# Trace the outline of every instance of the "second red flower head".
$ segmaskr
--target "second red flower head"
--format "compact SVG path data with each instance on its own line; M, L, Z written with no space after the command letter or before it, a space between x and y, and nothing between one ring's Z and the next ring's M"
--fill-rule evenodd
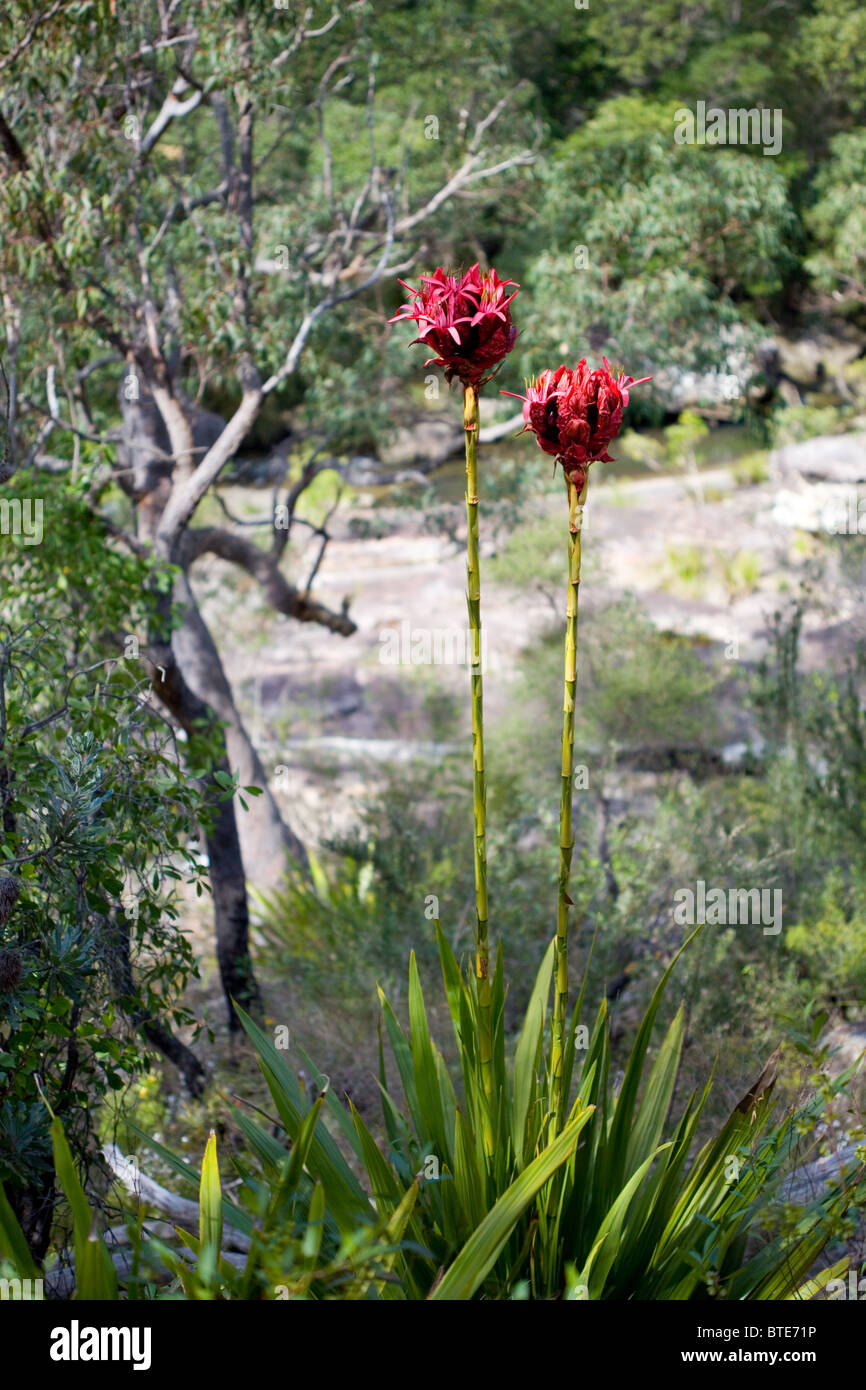
M623 374L615 375L604 357L602 367L591 370L583 358L573 370L562 365L554 371L546 370L528 388L523 407L524 428L533 432L541 449L561 461L566 478L581 489L585 483L589 464L596 461L612 462L607 449L620 430L624 408L628 405L630 388L651 378L635 379Z

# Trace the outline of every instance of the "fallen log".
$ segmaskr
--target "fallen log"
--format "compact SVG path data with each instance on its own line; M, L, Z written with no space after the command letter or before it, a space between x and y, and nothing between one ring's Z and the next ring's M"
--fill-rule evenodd
M198 1230L199 1214L199 1202L181 1196L164 1187L141 1171L136 1160L127 1158L116 1144L109 1144L102 1149L106 1162L127 1192L137 1197L140 1203L154 1208L172 1221L194 1232ZM250 1248L250 1238L230 1225L230 1217L226 1215L223 1230L223 1249L247 1253Z
M845 1177L851 1176L846 1172L858 1161L858 1148L862 1147L862 1143L850 1142L840 1146L836 1151L802 1166L789 1175L780 1186L778 1196L783 1201L799 1205L818 1199L829 1185L838 1183ZM860 1159L861 1170L864 1165Z
M58 1267L45 1273L43 1277L45 1298L53 1300L69 1300L75 1291L76 1281L75 1261L65 1250L61 1256L63 1263ZM120 1282L129 1277L133 1273L134 1253L131 1248L122 1248L111 1252L110 1256ZM156 1270L148 1268L147 1273L148 1279L160 1285L170 1282L175 1276L167 1267ZM244 1270L246 1257L236 1252L222 1251L222 1258L239 1270ZM192 1263L188 1251L176 1250L176 1255L192 1268ZM157 1234L151 1229L145 1228L149 1234ZM174 1235L173 1227L170 1234Z

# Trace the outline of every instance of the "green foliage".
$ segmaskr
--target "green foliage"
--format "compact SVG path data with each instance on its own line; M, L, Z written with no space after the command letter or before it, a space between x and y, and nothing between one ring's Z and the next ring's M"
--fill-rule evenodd
M25 1191L52 1193L50 1136L37 1084L62 1123L77 1155L92 1143L99 1096L123 1089L148 1063L141 1027L151 1021L192 1022L179 997L195 967L190 944L179 926L174 886L184 881L202 888L200 859L189 833L197 818L209 813L195 784L181 774L172 730L153 716L146 699L150 679L129 640L144 637L153 569L107 545L103 530L81 503L79 490L41 477L45 522L42 544L31 546L3 537L4 622L0 628L0 784L2 788L1 878L18 886L12 909L0 915L0 946L8 967L0 1002L0 1175L15 1202ZM10 491L32 495L35 479L21 472ZM78 564L70 566L72 535Z
M664 435L667 458L674 467L688 467L692 469L696 467L696 448L709 436L709 428L703 418L692 411L683 411L675 423L665 428Z
M808 224L814 236L816 248L805 264L821 288L830 292L841 291L842 301L861 306L866 286L866 133L857 131L837 135L830 146L830 156L818 173L815 182L816 201L808 214Z
M846 427L846 422L852 412L850 406L822 405L805 403L776 409L771 417L770 426L774 444L780 445L801 442L815 437L841 433Z
M767 454L762 450L747 454L738 460L733 470L734 479L738 486L754 486L767 481L769 474Z
M386 1146L384 1152L354 1107L347 1113L330 1089L311 1106L292 1069L264 1032L242 1014L282 1124L292 1141L302 1144L321 1103L366 1174L379 1216L393 1222L411 1193L412 1206L404 1227L408 1243L394 1253L392 1297L466 1299L479 1295L505 1299L527 1282L534 1297L562 1296L576 1281L589 1299L794 1298L812 1263L840 1223L850 1198L838 1189L803 1211L795 1227L750 1250L746 1238L771 1221L778 1187L804 1127L814 1124L824 1098L771 1125L767 1081L744 1099L713 1139L697 1149L696 1132L710 1086L691 1096L676 1121L669 1116L684 1035L683 1011L678 1011L650 1065L651 1037L672 965L661 980L642 1020L624 1071L615 1078L611 1064L609 1022L603 1006L592 1028L581 1026L583 991L574 1012L566 1049L565 1080L576 1095L559 1137L549 1141L549 1083L542 1056L553 954L548 949L523 1021L512 1063L507 1063L503 1016L505 991L500 954L493 982L495 1031L493 1105L488 1112L478 1045L478 1001L473 971L463 974L443 935L438 933L443 979L460 1062L460 1077L452 1077L430 1031L414 956L410 964L408 1033L401 1027L385 996L381 995L384 1026L404 1099L401 1105L382 1056L380 1067ZM306 1148L306 1167L341 1230L362 1218L364 1200L352 1170L325 1133ZM268 1137L249 1120L244 1129L263 1151ZM484 1144L487 1122L492 1122L492 1145Z
M861 57L866 33L866 17L856 0L818 0L814 8L810 7L800 27L798 59L812 79L825 88L832 81L833 106L857 113L862 111L866 93Z
M19 97L13 124L30 166L2 180L5 220L20 231L4 240L0 265L22 311L19 396L34 400L59 338L70 371L104 354L106 329L135 335L140 266L127 250L130 225L145 248L154 300L176 304L169 333L191 395L202 389L225 410L235 400L237 355L248 350L262 372L272 371L319 286L310 277L309 248L325 246L367 179L371 140L387 179L401 172L410 201L423 204L466 157L475 122L511 91L508 113L484 132L491 164L535 143L540 159L477 182L425 222L425 265L493 258L521 281L521 348L505 365L503 381L589 350L638 366L724 369L727 356L743 366L769 305L809 272L824 289L859 283L862 138L852 127L864 93L856 62L863 20L855 0L823 0L775 9L744 3L734 15L718 0L698 11L668 0L620 5L615 26L590 6L551 26L529 0L422 3L391 0L354 9L292 62L284 62L289 14L269 6L249 10L244 28L253 63L246 69L236 18L220 4L189 6L198 33L189 75L208 98L173 124L144 161L135 144L151 126L176 77L174 47L155 45L152 15L126 0L104 19L89 5L73 6L21 47L10 74ZM314 326L302 368L273 402L269 431L279 428L281 410L299 409L299 423L347 452L373 448L388 419L394 381L417 381L420 359L385 329L379 303L372 332L366 308L339 306ZM219 104L232 101L240 70L256 107L256 161L267 159L267 184L257 190L253 255L282 268L254 273L248 329L236 323L235 296L249 250L233 206L217 195L223 176ZM784 109L784 152L777 160L754 149L689 149L673 144L674 111L699 100L723 107ZM89 404L97 431L116 422L115 374L90 377ZM121 83L137 63L147 68L130 110L107 98L107 82ZM7 52L28 32L29 6L9 0ZM318 82L334 61L335 88L318 114ZM47 111L60 138L52 146L37 138ZM410 234L394 246L398 265L417 251ZM635 398L635 418L658 407L649 391ZM32 233L42 215L53 228L51 247ZM368 109L370 62L376 81L375 105ZM574 266L578 246L588 253L587 266ZM396 305L401 289L392 283L385 298Z
M753 331L742 305L745 294L763 294L778 286L789 262L793 222L784 179L771 163L736 150L712 150L672 145L673 109L628 96L607 103L592 120L562 143L542 173L536 242L545 248L534 256L526 278L532 295L526 321L524 368L537 371L553 358L583 356L587 344L574 336L574 324L593 325L593 351L624 363L635 376L649 363L726 371L726 358L745 351ZM685 323L703 325L696 337L683 333ZM633 403L639 413L644 396L636 392ZM737 304L731 290L741 287Z
M502 95L502 67L511 49L507 25L479 17L495 50L481 63L461 24L397 2L353 7L295 55L293 14L268 5L232 12L219 3L181 4L171 24L195 26L188 79L207 96L141 157L141 145L177 80L175 44L163 42L159 18L125 0L119 0L109 19L99 20L89 5L75 6L21 45L14 65L16 138L27 151L28 168L11 170L0 191L4 221L21 230L0 247L0 269L14 284L22 312L18 370L22 396L44 382L46 342L62 337L70 370L114 350L113 334L135 341L140 333L141 268L137 254L130 255L130 226L147 257L148 291L157 307L174 306L159 323L192 397L205 389L223 409L237 401L237 357L247 352L265 380L279 365L306 311L321 297L329 269L321 254L370 177L371 142L385 174L375 176L384 190L399 169L413 203L425 203L465 157L474 126ZM387 422L386 398L368 385L382 370L385 329L377 313L378 333L349 305L336 308L314 326L302 372L289 381L274 406L300 409L299 423L340 449L372 448ZM236 102L242 82L255 110L256 199L252 247L231 198L214 193L225 177L221 111ZM502 120L487 130L485 158L492 164L532 138L528 91L513 98L508 126ZM89 404L96 432L115 423L117 367L89 380ZM419 40L419 25L435 38L442 63L435 69L404 61ZM29 27L29 6L12 0L7 24L10 49ZM471 122L455 111L446 51L460 71ZM430 221L432 235L450 241L455 232L454 212L444 209ZM35 136L47 113L63 147L48 148ZM252 284L246 323L236 313L239 286L246 275ZM416 251L411 231L388 258L396 265ZM470 240L478 231L461 213L456 240ZM402 350L401 375L415 374L418 363ZM368 110L369 78L376 74L376 107ZM358 279L357 267L348 267L340 292ZM319 87L325 74L335 78L336 94ZM435 139L425 133L429 113L438 122ZM131 96L126 105L116 95L129 81ZM513 172L490 186L502 188L518 177ZM51 225L50 244L33 231ZM327 94L320 128L319 100Z
M474 890L471 848L472 802L460 780L456 758L446 757L437 765L434 776L426 765L392 776L381 794L367 798L359 808L359 823L352 833L330 839L311 883L295 879L285 889L257 896L256 928L282 978L290 981L291 1009L310 1020L312 1002L330 996L362 1030L353 1042L361 1046L378 982L390 992L400 988L410 942L425 978L438 964L433 922L437 914L462 918L461 942L470 939L466 908ZM537 788L528 793L514 764L508 777L498 773L490 783L489 883L498 900L497 932L516 964L515 992L520 1005L525 1001L537 953L545 941L546 927L537 912L538 897L553 883L554 864L540 839ZM326 1016L321 1025L326 1035L331 1030Z
M600 16L593 14L590 7L587 17L588 27L610 62L628 82L639 87L671 70L681 70L690 54L698 48L699 37L706 43L721 37L730 21L729 15L722 21L723 7L715 0L698 15L674 0L655 0L649 7L636 0L626 0L619 8L616 37Z
M72 1214L76 1271L76 1292L78 1299L110 1302L117 1297L117 1279L115 1269L104 1241L98 1238L92 1213L83 1190L61 1122L56 1116L52 1116L51 1129L55 1171Z
M725 587L731 599L753 592L758 586L762 571L761 557L755 551L740 549L732 554L722 551L717 552L718 559Z
M562 559L565 546L561 516L558 512L539 519L527 519L525 523L507 530L495 554L485 566L485 576L488 581L506 583L524 592L528 586L538 586L555 602L562 587Z
M815 832L823 850L834 849L833 857L852 851L863 840L866 800L866 718L860 694L866 669L866 645L858 639L843 671L807 674L800 668L799 651L806 604L801 598L786 614L776 613L773 628L774 643L769 656L760 668L755 695L766 733L777 752L786 752L801 783L800 800L815 807ZM852 866L860 863L857 852L849 853Z
M808 972L808 989L817 988L821 995L837 1007L857 1012L866 992L866 924L839 870L835 870L828 877L824 890L821 909L815 920L797 923L786 929L785 943L795 954Z
M200 1225L199 1237L176 1227L180 1248L151 1233L147 1226L128 1215L127 1228L134 1255L129 1271L119 1278L95 1211L89 1206L60 1122L54 1117L51 1126L56 1173L72 1215L74 1240L74 1299L87 1301L150 1300L360 1299L381 1296L412 1208L413 1190L380 1237L366 1225L342 1238L336 1237L332 1218L324 1209L322 1184L312 1184L304 1172L322 1103L316 1102L290 1155L265 1132L265 1171L259 1180L244 1171L242 1191L245 1205L229 1202L222 1191L215 1136L211 1134L202 1163L199 1193ZM26 1240L0 1183L0 1269L5 1277L38 1278L41 1273L31 1258ZM233 1263L221 1251L224 1214L229 1223L248 1238L248 1256L243 1262ZM159 1145L154 1146L189 1180L189 1169Z
M656 630L634 598L627 596L621 600L603 605L592 613L581 634L579 683L583 695L578 713L580 740L591 747L630 747L638 738L642 747L669 747L674 730L677 743L711 745L718 736L718 712L715 698L719 674L701 658L700 649L680 635Z

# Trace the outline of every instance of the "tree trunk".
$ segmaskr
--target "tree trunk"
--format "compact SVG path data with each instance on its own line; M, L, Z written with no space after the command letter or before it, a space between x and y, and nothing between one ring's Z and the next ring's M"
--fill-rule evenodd
M245 798L250 810L235 809L246 878L262 891L278 886L284 878L288 859L307 873L310 867L303 844L284 821L268 783L265 771L236 707L216 644L199 610L188 576L183 573L176 582L175 600L186 609L183 624L173 635L172 645L185 678L196 695L211 706L217 717L226 724L225 736L231 769L238 770L240 785L256 785L262 789L262 796Z
M192 1051L159 1019L148 1015L144 1009L136 1009L129 1014L133 1022L140 1028L147 1040L175 1065L194 1098L199 1098L204 1092L206 1084L205 1070L201 1062ZM132 963L129 925L124 911L118 911L114 918L113 932L117 947L116 972L115 976L120 993L128 998L134 997L136 993Z
M31 1254L36 1261L41 1263L48 1251L55 1208L57 1203L54 1172L44 1178L41 1184L37 1183L26 1188L17 1188L11 1184L7 1187L6 1194L13 1212L21 1228Z
M240 785L257 785L263 790L260 797L246 798L250 811L236 810L246 878L262 890L275 887L283 880L288 856L306 873L309 861L301 841L284 820L265 776L264 768L239 715L218 649L201 615L189 580L185 572L178 582L175 598L186 609L186 619L171 641L186 682L200 699L210 705L226 726L226 740L230 764L239 771ZM125 473L121 475L122 486L136 499L140 533L153 543L172 488L171 467L165 457L172 453L190 455L190 429L193 449L200 451L209 448L223 431L226 422L211 413L190 408L191 426L177 409L177 402L155 387L151 379L139 371L134 396L121 386L119 397L124 423L124 441L117 454ZM167 427L163 409L173 425L174 443ZM177 558L184 569L187 563L182 555Z
M148 653L153 665L150 682L157 696L188 736L187 753L191 766L207 767L200 781L210 812L199 828L206 855L213 902L217 961L228 1008L229 1030L234 1033L239 1028L234 1002L254 1011L261 1006L249 952L249 921L245 873L233 800L220 785L216 774L230 772L225 733L206 683L194 687L186 679L171 622L171 595L161 595L153 633L148 640ZM140 448L153 426L161 419L173 459L168 468L163 457L152 471L148 462L145 478L130 480L142 531L164 558L175 563L172 539L160 537L160 528L175 488L187 480L193 465L195 442L193 429L175 392L166 365L157 349L154 307L146 304L145 313L153 356L148 374L132 393L138 419L131 421L130 444ZM184 580L179 597L194 609L189 586Z
M239 1024L233 1005L233 1000L252 1010L259 1010L260 998L249 954L249 921L244 870L233 801L219 785L215 773L230 771L224 733L211 707L195 694L183 677L174 650L168 642L151 642L151 655L156 667L152 677L152 685L159 698L187 734L190 754L205 737L210 753L207 771L201 781L202 788L212 807L208 821L200 827L203 843L208 858L216 934L216 952L222 984L228 1006L230 1031L237 1031Z

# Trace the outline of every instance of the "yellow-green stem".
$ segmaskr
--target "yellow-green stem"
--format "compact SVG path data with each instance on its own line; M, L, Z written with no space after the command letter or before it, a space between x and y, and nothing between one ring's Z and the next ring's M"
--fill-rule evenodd
M484 1094L487 1102L485 1121L485 1146L489 1151L492 1137L491 1122L493 1095L493 1036L488 934L487 869L486 858L486 789L483 732L482 642L481 638L477 447L478 433L478 387L466 386L464 393L464 421L466 448L467 568L467 594L471 650L471 699L473 747L474 857L476 904L475 955L480 1028L479 1053Z
M569 568L565 649L561 784L559 877L555 963L555 991L551 1054L551 1119L552 1137L561 1127L566 1098L562 1093L565 1020L568 1000L568 914L571 903L569 888L573 846L572 828L574 720L577 669L578 595L580 578L582 509L586 494L586 482L579 493L575 484L568 481L569 514Z

